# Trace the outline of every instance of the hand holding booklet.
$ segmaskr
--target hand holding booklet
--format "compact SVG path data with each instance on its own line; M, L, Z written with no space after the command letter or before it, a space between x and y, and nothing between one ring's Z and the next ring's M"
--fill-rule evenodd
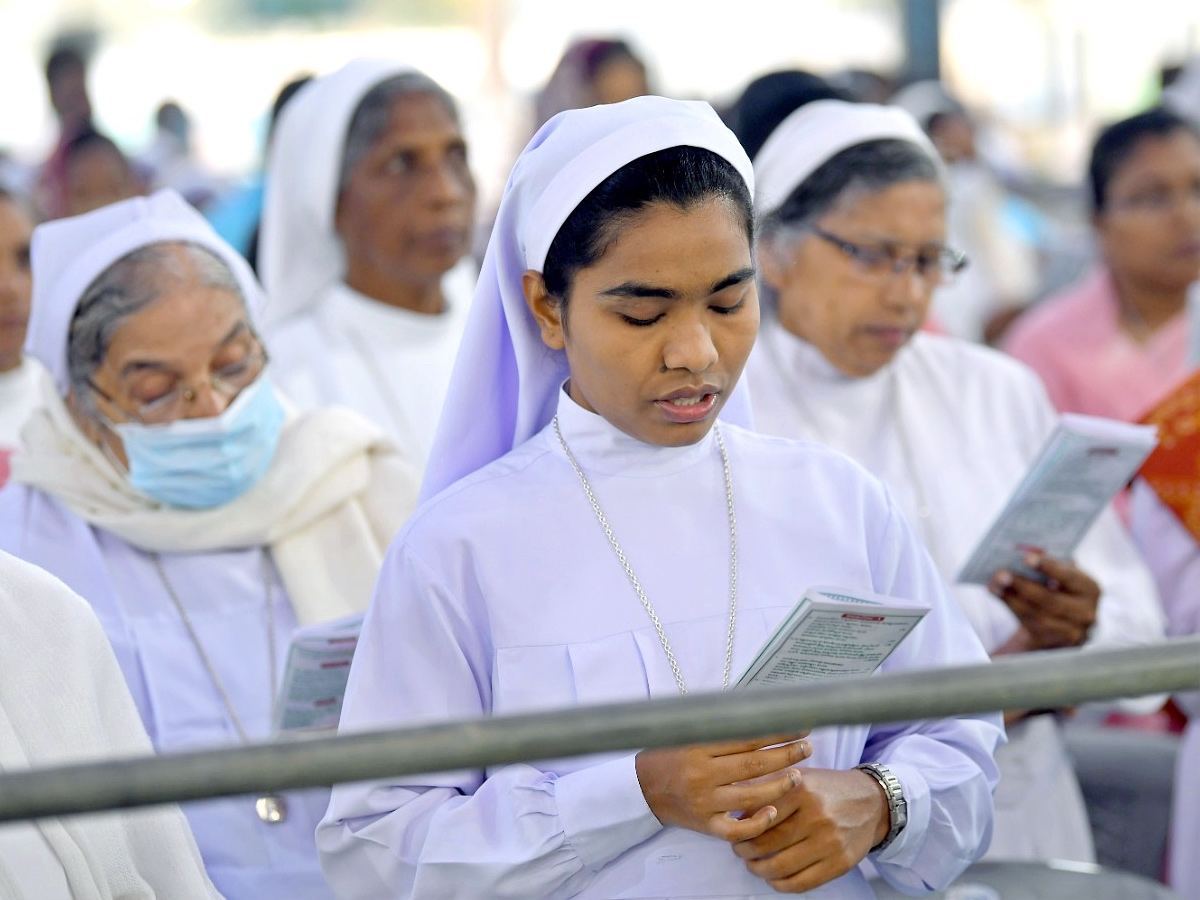
M1039 577L1024 566L1024 557L1031 551L1058 559L1069 559L1100 513L1128 483L1157 444L1155 426L1131 424L1092 416L1065 414L1038 454L1007 504L958 574L957 582L986 585L997 570L1007 569L1029 577Z
M928 606L910 601L863 592L832 588L810 588L762 647L756 657L737 682L737 687L787 684L838 676L871 674L891 654L928 612Z

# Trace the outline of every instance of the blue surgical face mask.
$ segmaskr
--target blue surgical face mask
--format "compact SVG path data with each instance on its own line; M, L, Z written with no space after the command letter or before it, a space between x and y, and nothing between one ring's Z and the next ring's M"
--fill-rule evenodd
M129 464L129 480L134 488L148 496L174 506L202 509L217 507L236 499L256 484L267 470L277 447L285 415L271 382L264 374L244 389L220 415L208 418L184 419L161 425L122 423L111 426L122 439Z

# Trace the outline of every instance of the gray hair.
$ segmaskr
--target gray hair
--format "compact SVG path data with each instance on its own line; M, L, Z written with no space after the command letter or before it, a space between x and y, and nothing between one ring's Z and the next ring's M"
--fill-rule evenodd
M359 103L351 119L344 147L338 181L339 194L346 189L353 172L385 132L390 116L393 103L399 98L411 94L429 94L439 100L457 125L459 121L458 109L453 97L433 79L419 72L407 72L384 80L371 89Z
M759 225L762 241L795 238L804 234L820 219L836 208L853 203L862 197L879 193L897 184L914 181L932 182L946 190L941 168L925 149L916 144L901 139L880 139L865 142L846 148L825 161L795 188L779 208L761 217ZM770 313L778 305L773 290L760 279L759 292L764 308Z
M72 319L67 339L67 357L70 386L77 399L95 412L88 386L95 371L103 362L115 333L126 320L160 299L167 289L182 282L227 291L246 304L242 288L228 264L210 249L190 242L162 242L140 247L113 263L92 282L84 292Z
M897 139L879 139L858 144L841 151L823 163L795 188L781 206L763 217L760 225L764 238L780 231L803 231L835 208L863 196L878 193L899 183L913 181L930 181L944 187L939 166L924 149L914 143Z

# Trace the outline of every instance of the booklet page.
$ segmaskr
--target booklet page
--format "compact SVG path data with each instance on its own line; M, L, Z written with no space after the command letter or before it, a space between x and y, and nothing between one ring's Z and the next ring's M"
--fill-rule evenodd
M363 621L363 614L358 614L342 619L298 629L293 635L285 666L276 714L275 731L330 729L336 728L339 720L351 663Z
M928 609L904 605L894 599L825 589L809 590L767 642L739 680L737 686L790 684L827 677L870 674L879 666L923 618Z
M1102 510L1130 480L1157 443L1153 426L1132 425L1094 417L1066 415L1048 440L1006 506L958 574L958 582L986 585L997 569L1005 568L1032 576L1023 563L1025 554L1032 551L1063 559L1069 558Z

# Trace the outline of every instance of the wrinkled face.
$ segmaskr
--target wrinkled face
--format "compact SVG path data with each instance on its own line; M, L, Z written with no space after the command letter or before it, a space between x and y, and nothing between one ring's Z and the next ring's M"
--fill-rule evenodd
M372 277L399 284L426 284L438 279L469 251L475 199L475 185L467 163L467 148L458 124L436 95L413 93L400 96L393 103L386 129L367 155L357 164L338 200L335 225L345 247L348 271L372 272Z
M810 232L797 237L784 236L763 242L758 255L764 280L777 294L781 326L818 348L833 366L851 376L867 376L890 362L923 323L938 279L922 277L911 264L901 272L869 273L840 248ZM939 184L916 180L897 184L873 193L856 193L842 200L816 223L824 232L865 248L890 248L898 258L937 254L945 245L945 196Z
M1165 137L1145 138L1109 181L1105 208L1095 216L1094 222L1105 259L1118 281L1125 279L1159 290L1181 290L1200 276L1200 142L1190 132L1178 131Z
M127 161L110 148L103 145L93 145L81 149L72 156L65 173L65 191L68 215L78 215L139 195L138 185Z
M0 197L0 372L11 370L21 363L22 351L29 319L32 287L30 264L30 244L33 224L17 204L10 199Z
M221 414L238 393L232 388L253 380L262 369L262 345L253 330L241 298L225 289L200 285L193 275L171 280L153 303L125 319L115 331L104 358L92 375L91 403L111 423L135 421L158 424L185 418L209 418ZM104 441L124 465L124 447L111 428L97 429L76 414L76 419L97 444Z
M561 305L546 295L541 273L525 273L525 293L547 346L565 351L570 371L570 397L640 441L664 447L692 444L706 436L738 380L755 339L759 318L751 249L742 216L726 201L713 199L686 209L655 203L624 225L599 261L576 274L566 306L564 327Z

